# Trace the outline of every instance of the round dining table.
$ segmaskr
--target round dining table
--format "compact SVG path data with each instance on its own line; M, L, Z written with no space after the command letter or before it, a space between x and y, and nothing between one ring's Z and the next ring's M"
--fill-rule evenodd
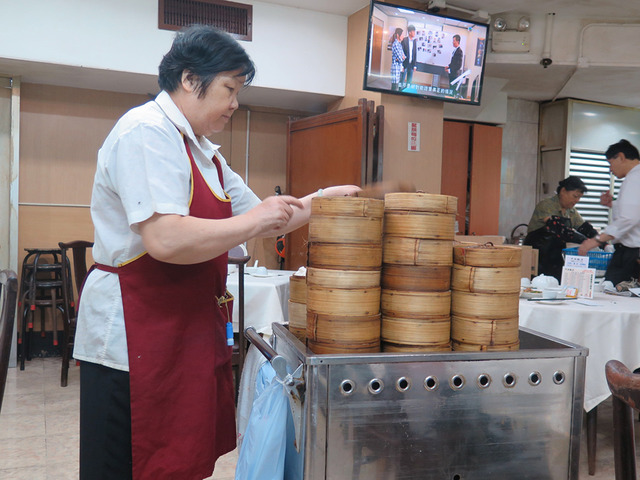
M623 296L597 292L592 299L571 299L560 301L538 301L521 298L519 305L519 325L589 348L589 354L586 360L585 376L584 409L587 414L587 435L589 472L592 476L595 472L597 406L611 395L605 375L605 366L608 361L614 359L621 361L632 371L640 366L640 298Z

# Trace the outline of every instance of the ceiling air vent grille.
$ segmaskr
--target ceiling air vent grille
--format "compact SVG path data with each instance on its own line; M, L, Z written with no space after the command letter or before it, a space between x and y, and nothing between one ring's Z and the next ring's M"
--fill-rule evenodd
M252 40L252 5L248 5L220 0L159 0L159 29L176 30L192 24L199 24L212 25L233 35L236 39L250 41Z

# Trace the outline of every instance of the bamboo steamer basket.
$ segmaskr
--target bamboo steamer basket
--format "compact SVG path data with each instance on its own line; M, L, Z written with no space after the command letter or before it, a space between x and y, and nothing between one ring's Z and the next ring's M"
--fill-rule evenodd
M316 197L312 199L311 215L309 225L309 242L359 244L372 244L381 245L382 237L382 223L384 212L384 201L375 199L351 197Z
M297 303L306 304L306 292L307 288L306 281L306 276L298 275L293 275L290 277L289 288L289 297L291 301Z
M382 257L384 264L412 265L420 266L434 265L451 266L453 263L453 241L447 240L434 240L386 235L383 237L382 253Z
M446 316L429 318L427 319L403 318L384 316L382 317L381 338L382 342L388 342L399 345L414 346L436 346L450 343L451 318Z
M367 342L344 344L338 341L326 342L319 342L311 340L307 340L307 347L316 354L342 354L349 353L347 354L360 353L376 353L380 352L380 344L379 340L374 342Z
M518 317L519 303L519 294L503 293L472 293L452 290L451 303L451 313L453 315L471 318L487 318L491 319L502 318L511 318Z
M452 341L452 346L454 351L514 351L519 350L519 342L514 343L510 344L492 345L481 345L464 343Z
M451 351L451 344L450 342L438 345L410 345L396 344L388 342L382 342L382 352L409 353L425 353L440 352Z
M454 214L457 212L457 197L436 194L420 193L404 193L399 192L395 193L389 193L385 195L385 202L384 204L385 212L393 210L400 210Z
M416 238L442 240L453 240L455 231L455 215L451 214L395 211L387 211L384 217L384 231L385 235L389 235Z
M360 270L371 270L380 269L382 264L382 249L378 243L369 245L365 244L355 244L317 243L308 243L308 266L329 269Z
M381 291L380 287L346 289L323 287L319 287L308 285L307 292L307 310L315 313L319 313L331 315L354 315L358 316L369 315L373 315L379 313L380 307L380 299Z
M451 292L415 292L383 289L381 295L381 308L383 315L400 318L424 318L449 316L451 307Z
M450 289L451 279L451 267L446 266L383 265L381 285L383 289L410 291L446 291Z
M324 269L312 267L307 269L307 286L316 287L321 287L335 289L361 289L378 288L380 285L381 270L356 271L350 270L342 270Z
M454 264L451 276L451 288L454 290L478 293L517 293L519 296L521 269L518 267L499 267L495 268L470 266Z
M296 337L304 342L306 338L307 308L306 303L301 303L290 300L289 299L288 305L289 331L295 335Z
M451 336L452 340L462 343L467 343L481 345L491 345L514 344L518 342L519 336L519 321L518 317L498 319L492 319L470 318L453 315L451 318Z
M453 260L454 264L481 267L520 267L522 251L519 247L504 245L495 246L490 244L485 245L466 243L460 243L453 246Z
M340 343L345 349L350 345L379 343L380 339L381 323L380 314L357 316L333 315L318 314L313 312L307 311L306 328L306 339L325 344L335 342Z

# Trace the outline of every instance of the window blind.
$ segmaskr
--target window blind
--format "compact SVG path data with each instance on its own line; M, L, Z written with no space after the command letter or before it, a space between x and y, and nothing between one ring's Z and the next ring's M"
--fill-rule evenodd
M610 189L616 199L622 182L610 173L609 166L604 153L598 153L572 150L570 154L570 165L569 174L580 177L587 186L588 191L577 204L576 208L584 220L592 224L596 229L600 230L610 223L610 209L600 205L600 195Z

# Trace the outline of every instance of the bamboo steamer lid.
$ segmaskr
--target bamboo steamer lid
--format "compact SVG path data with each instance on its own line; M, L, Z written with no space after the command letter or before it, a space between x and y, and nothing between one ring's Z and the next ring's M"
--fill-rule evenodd
M520 247L504 245L495 246L491 244L484 245L467 243L454 244L453 251L453 258L454 264L482 267L520 267L522 251Z
M407 353L423 353L446 352L451 351L451 344L450 342L438 345L410 345L396 344L388 342L382 342L382 352Z
M453 263L453 242L450 240L435 240L387 235L383 237L382 256L384 264L414 265L419 266L434 265L451 266Z
M397 210L402 210L422 212L428 212L454 214L457 212L457 197L436 194L420 193L405 193L398 192L385 194L384 211Z
M331 315L353 315L360 316L373 315L379 313L380 307L380 297L381 291L380 287L347 289L320 287L308 285L307 292L307 310L315 313L319 313Z
M307 286L341 289L359 289L376 288L380 286L380 282L381 274L380 270L366 270L359 271L313 268L311 267L307 269Z
M383 289L411 291L446 291L450 289L451 279L451 267L447 266L427 266L383 265L381 285Z
M389 211L384 215L384 231L385 235L390 235L415 238L443 240L453 240L455 231L455 215L440 213L433 213Z
M404 318L425 318L446 316L450 315L451 303L451 292L415 292L383 289L381 295L381 308L383 315L388 316Z
M451 319L451 338L455 341L462 343L468 343L482 345L489 345L512 344L517 343L519 338L519 321L518 317L499 319L490 319L470 318L453 315Z
M383 218L384 213L384 200L346 196L338 197L323 196L313 198L311 208L311 217L318 216L335 216L358 217Z
M498 267L494 268L469 266L454 264L451 277L451 288L455 290L479 293L520 293L520 283L521 271L520 267Z
M367 244L351 244L321 243L316 242L308 244L308 264L312 267L331 269L366 270L380 269L382 264L382 250L379 243Z
M316 197L312 199L311 215L309 225L309 242L338 243L375 244L380 245L382 238L382 223L384 211L384 201L375 199L351 197Z
M491 319L502 318L512 318L518 316L519 304L519 294L483 293L472 293L452 290L451 305L451 311L452 315L461 316L471 318L487 318Z
M307 342L307 347L316 354L345 354L368 353L376 353L380 352L380 344L379 340L374 342L366 342L345 344L339 341L325 342L319 342L308 339Z
M381 338L383 342L390 342L395 344L411 346L433 346L437 345L448 344L450 340L451 321L449 315L445 316L429 318L427 319L401 318L386 316L382 316Z
M514 343L510 344L490 345L481 345L464 343L453 341L452 342L453 351L514 351L519 350L519 342Z
M303 304L307 303L306 302L306 292L307 288L306 281L306 276L297 275L293 275L290 277L289 290L289 297L291 301Z
M345 346L362 343L370 344L375 343L379 344L380 338L381 322L379 314L358 316L332 315L319 314L312 312L307 312L306 329L306 338L315 342L326 343L339 342Z

